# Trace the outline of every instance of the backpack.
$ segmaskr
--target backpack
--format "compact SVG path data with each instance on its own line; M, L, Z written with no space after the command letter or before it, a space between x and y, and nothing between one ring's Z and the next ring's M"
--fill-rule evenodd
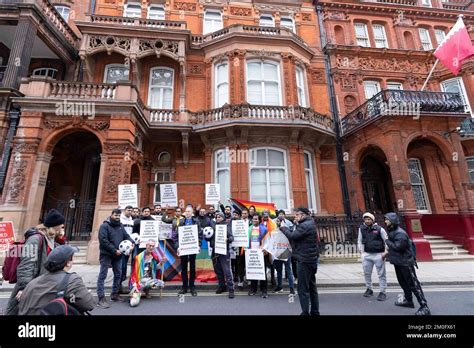
M52 300L41 309L40 314L41 315L71 316L80 315L82 314L79 311L66 301L67 288L71 274L72 273L66 273L59 285L58 290L56 294L56 298Z
M42 234L38 232L31 235L23 241L18 242L14 242L10 247L7 254L2 267L2 272L4 280L8 280L11 285L17 282L17 269L21 261L21 257L23 250L25 244L28 239L35 235L41 235L39 246L39 258L41 261L43 243L44 239ZM39 272L41 271L41 267L39 267Z

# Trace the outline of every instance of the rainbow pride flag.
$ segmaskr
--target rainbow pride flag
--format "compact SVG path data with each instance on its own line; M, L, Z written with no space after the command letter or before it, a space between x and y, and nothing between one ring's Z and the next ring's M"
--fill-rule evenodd
M269 212L270 217L275 218L276 216L276 207L274 203L270 203L251 201L230 198L230 200L232 204L233 205L241 210L244 209L249 209L250 206L254 206L256 210L257 213L261 215L265 209Z

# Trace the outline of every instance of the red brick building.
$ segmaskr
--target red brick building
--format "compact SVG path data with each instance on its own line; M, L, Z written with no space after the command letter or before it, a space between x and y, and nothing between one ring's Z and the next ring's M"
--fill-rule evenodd
M336 215L368 209L378 212L397 210L405 215L410 231L416 233L420 226L431 233L456 235L457 241L473 252L473 173L474 140L462 139L453 131L467 116L463 105L474 105L472 61L465 65L458 81L439 67L426 90L445 92L405 94L419 89L433 61L430 47L454 24L459 13L465 13L465 22L473 23L473 9L462 3L444 3L434 0L428 9L421 0L361 1L244 0L239 1L217 0L107 0L73 1L24 0L0 4L0 97L0 149L2 153L0 220L14 220L18 236L28 226L35 225L50 208L57 207L68 213L71 240L90 240L88 261L97 262L97 231L101 223L117 205L117 184L138 183L140 206L159 202L159 183L176 182L181 203L203 204L205 183L220 183L223 200L229 197L273 202L290 213L292 206L308 205L317 216ZM423 102L419 119L405 116L387 117L374 112L372 95L389 88L404 89L393 98L421 98ZM429 247L420 233L417 240L430 258ZM328 75L334 83L334 102L332 106ZM332 113L342 120L340 135L337 130ZM418 175L422 184L409 179ZM457 88L464 94L448 94ZM381 92L385 99L394 95Z

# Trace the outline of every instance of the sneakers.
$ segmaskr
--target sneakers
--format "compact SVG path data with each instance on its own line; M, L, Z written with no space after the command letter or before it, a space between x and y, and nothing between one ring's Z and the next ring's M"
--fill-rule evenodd
M183 295L187 293L187 289L183 288L178 292L178 295Z
M101 308L105 309L110 308L110 306L106 300L106 298L104 297L100 297L97 304L98 307Z
M229 293L228 297L230 298L228 299L233 299L235 297L234 290L230 290Z
M385 301L387 298L386 294L384 292L380 292L377 298L378 301Z
M243 282L239 282L238 284L238 288L241 292L243 290L244 284Z
M427 316L431 315L431 313L427 305L423 305L416 311L415 315L420 316Z
M263 298L267 298L268 297L267 292L268 291L262 291L261 297Z
M401 300L403 301L396 301L395 304L397 306L410 308L414 308L415 307L413 302L412 301L408 301L405 299Z
M111 301L118 302L125 302L125 300L117 293L115 294L111 294L111 298L110 296Z
M363 296L365 297L369 297L373 295L373 290L372 290L368 288L367 289L364 294Z
M196 292L195 288L192 288L190 291L192 296L194 297L197 296L197 292Z
M249 296L253 296L256 295L256 291L250 290L248 293Z
M291 295L295 295L295 291L294 288L290 288L290 293Z
M216 291L215 293L218 294L220 294L224 292L227 292L227 288L224 286L225 287L219 286Z
M279 293L283 292L283 288L281 287L276 287L273 291L273 293Z

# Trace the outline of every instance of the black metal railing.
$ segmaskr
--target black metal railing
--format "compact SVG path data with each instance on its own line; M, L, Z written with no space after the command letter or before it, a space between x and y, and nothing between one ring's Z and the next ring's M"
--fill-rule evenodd
M465 113L465 106L461 96L457 93L422 91L383 90L364 103L359 107L348 114L341 120L342 134L346 135L360 128L371 121L379 117L386 116L418 116L422 113L438 113L442 112L457 113Z

